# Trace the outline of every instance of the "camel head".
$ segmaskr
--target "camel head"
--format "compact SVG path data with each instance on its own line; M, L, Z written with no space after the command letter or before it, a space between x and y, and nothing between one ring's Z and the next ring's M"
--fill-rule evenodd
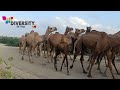
M90 32L92 28L91 29L91 25L90 27L85 27L87 28L86 32Z
M73 28L67 26L66 29L66 31L67 33L73 31Z
M30 34L34 32L34 31L33 29L30 33Z
M86 31L83 29L79 29L75 28L75 33L80 34L84 32Z
M58 30L57 29L56 27L52 27L48 26L47 32L51 33Z
M29 33L25 33L25 38L28 34L29 36Z

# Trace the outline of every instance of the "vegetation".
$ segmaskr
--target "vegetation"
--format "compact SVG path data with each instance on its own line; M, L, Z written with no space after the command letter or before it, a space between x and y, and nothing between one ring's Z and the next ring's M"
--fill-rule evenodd
M10 37L4 36L0 36L0 43L6 44L8 46L13 46L18 47L19 38L15 37Z
M11 71L11 66L7 63L9 62L4 61L1 57L0 59L0 79L14 79L13 74ZM9 61L12 61L13 59L13 57L8 58Z

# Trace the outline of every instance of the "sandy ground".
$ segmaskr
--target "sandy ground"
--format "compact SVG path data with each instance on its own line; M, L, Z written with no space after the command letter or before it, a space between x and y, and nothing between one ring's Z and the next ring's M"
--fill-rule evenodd
M55 71L53 63L47 63L47 59L49 58L39 57L35 57L34 55L33 59L34 63L30 63L29 60L28 56L26 55L25 54L24 60L21 60L22 55L18 52L18 48L14 47L4 46L4 44L0 44L0 57L7 61L9 57L13 57L14 60L11 62L10 63L12 67L11 69L16 79L112 79L112 77L110 73L109 68L107 72L107 77L105 77L102 73L101 75L97 69L97 65L94 65L92 71L92 78L88 78L87 75L82 72L82 69L81 64L79 60L79 55L76 60L76 61L72 70L69 69L70 73L70 75L67 75L66 72L66 67L63 67L63 71L62 72L58 71L57 72ZM88 57L86 55L85 57L84 65L85 69L86 69L89 63L87 61ZM101 64L101 70L103 71L105 70L105 66L104 59ZM119 71L120 71L120 61L117 61L116 59L116 65ZM113 67L113 70L114 74L117 79L120 79L120 75L117 75L115 70ZM58 64L58 70L60 69L61 61L63 60L59 60L57 66ZM70 66L72 62L70 59L69 62L69 66Z

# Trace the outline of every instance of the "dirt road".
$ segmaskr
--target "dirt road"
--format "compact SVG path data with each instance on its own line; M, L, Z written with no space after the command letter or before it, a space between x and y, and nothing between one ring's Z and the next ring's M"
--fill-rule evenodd
M25 56L24 59L26 60L21 60L22 55L18 52L18 48L14 47L4 46L4 44L0 44L0 57L7 61L9 57L13 57L14 60L11 62L12 70L12 71L17 79L91 79L87 77L87 74L83 74L82 72L82 68L79 60L79 57L77 57L77 59L72 70L70 70L70 75L66 75L66 67L63 67L63 71L62 72L58 71L56 72L54 68L53 63L47 63L47 58L41 57L33 57L33 59L34 63L30 63L28 59L29 59L28 56ZM93 75L92 79L108 79L112 79L112 77L109 70L108 68L107 77L105 77L102 73L101 75L97 69L97 65L94 65L93 69L92 70L92 77ZM87 58L88 58L86 55L84 63L85 69L86 69L89 63L87 62ZM101 64L101 70L103 71L105 70L105 66L104 59ZM113 67L113 70L114 74L117 79L120 79L120 75L117 75L115 70ZM119 71L120 71L120 61L116 61L116 64ZM58 61L58 69L60 69L61 61ZM72 61L70 59L69 62L69 66L70 66Z

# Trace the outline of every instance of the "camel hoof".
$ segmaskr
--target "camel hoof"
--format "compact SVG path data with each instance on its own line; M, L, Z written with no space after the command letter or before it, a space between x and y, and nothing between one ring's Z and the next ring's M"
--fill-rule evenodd
M60 73L62 70L63 69L60 69Z
M103 76L106 77L107 77L106 73L103 73Z
M46 66L46 64L44 63L41 65Z
M92 76L90 74L86 77L92 78Z
M74 68L72 67L74 66L70 66L70 69Z
M29 62L33 63L35 62L31 61Z
M45 55L44 58L47 58Z
M86 74L88 72L84 71L82 72Z
M23 60L24 60L23 56L22 59Z
M64 67L67 67L67 65L64 65Z
M89 70L89 67L87 67L87 70Z
M98 67L97 70L100 70Z
M50 63L49 60L48 63Z
M116 73L119 75L120 75L120 73Z
M95 66L97 63L96 61Z
M56 67L56 71L59 71L57 69Z
M61 57L60 57L61 59L63 58Z
M102 74L104 73L100 71L100 74Z
M70 73L67 73L67 75L70 75Z

